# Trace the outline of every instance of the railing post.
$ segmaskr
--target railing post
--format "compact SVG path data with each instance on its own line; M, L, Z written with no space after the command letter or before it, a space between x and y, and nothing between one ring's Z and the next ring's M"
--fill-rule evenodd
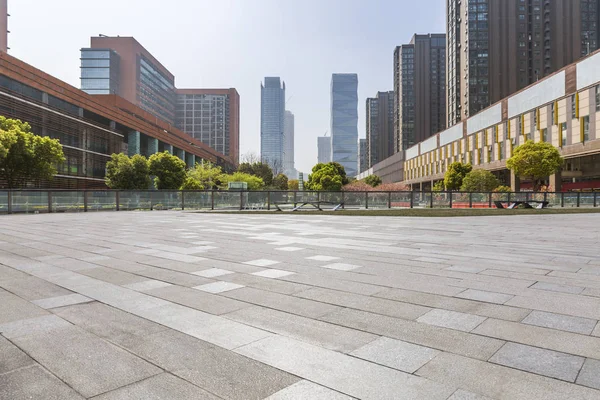
M488 208L492 209L492 201L493 193L491 192L489 193L488 194Z
M451 191L449 191L445 193L449 196L449 206L451 210L453 207L453 195Z
M365 208L368 209L368 192L365 192Z
M593 201L594 201L593 206L594 208L597 207L597 192L594 192L594 196Z
M472 206L472 192L469 192L469 207L470 209L474 208Z
M181 192L181 208L183 212L185 209L185 192L183 189Z
M153 211L153 191L150 191L150 211Z
M345 209L345 193L343 190L341 193L342 198L341 196L342 204L342 209Z
M294 208L296 207L297 203L297 193L298 192L294 191L293 198Z
M547 201L548 193L549 192L544 192L544 197L543 201L546 203L548 200Z
M52 213L52 191L49 190L47 193L48 209L48 213Z
M88 212L88 192L86 189L83 194L84 208L84 212Z
M270 191L267 191L267 210L270 211L271 207L271 202Z
M391 192L388 192L388 209L391 209L392 208L391 203Z
M579 209L580 205L580 201L581 193L579 192L577 192L577 206Z
M410 194L410 207L411 209L414 208L414 193L416 192L411 191Z
M564 208L564 192L561 192L561 208Z
M243 191L240 191L240 211L243 210Z
M116 211L120 211L120 193L117 189L117 191L115 191Z
M524 193L526 194L526 198L525 201L528 202L530 201L530 195L529 197L530 193L528 192Z
M214 210L214 193L215 193L214 189L212 190L211 191L211 210Z
M510 206L511 200L511 194L513 193L509 192L508 195L507 201L509 206Z
M433 209L434 207L433 191L431 191L430 194L430 208Z
M12 214L12 192L13 191L9 190L7 196L7 210L8 214Z

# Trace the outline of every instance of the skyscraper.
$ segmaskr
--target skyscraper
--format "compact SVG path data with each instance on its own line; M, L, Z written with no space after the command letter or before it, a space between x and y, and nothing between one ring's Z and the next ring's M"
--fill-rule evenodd
M201 141L219 152L228 156L236 162L239 158L240 97L236 89L176 89L177 98L175 126L192 137Z
M569 64L598 49L600 0L447 0L447 77L448 85L447 90L448 124L452 125Z
M287 175L291 179L295 179L297 175L295 168L294 149L294 142L295 120L294 114L290 111L286 110L285 112L284 125L284 142L283 165L283 173Z
M321 137L318 137L318 163L327 163L331 162L331 137L325 136Z
M340 163L345 169L347 176L352 177L357 175L358 169L358 74L333 74L331 85L331 125L332 161Z
M370 167L368 159L369 159L368 148L368 139L359 139L359 146L358 150L359 158L359 173L361 173L369 169Z
M394 54L394 90L395 94L394 107L394 153L404 150L446 128L446 96L445 85L446 43L444 34L428 34L426 35L414 35L410 43L396 48Z
M366 144L367 169L394 154L394 91L388 92L378 92L376 98L367 98L366 103ZM363 166L361 163L361 170Z
M7 0L0 0L0 51L7 52L8 48L8 11Z
M264 84L261 84L261 161L267 163L275 170L283 171L284 138L285 90L285 83L278 77L265 77Z

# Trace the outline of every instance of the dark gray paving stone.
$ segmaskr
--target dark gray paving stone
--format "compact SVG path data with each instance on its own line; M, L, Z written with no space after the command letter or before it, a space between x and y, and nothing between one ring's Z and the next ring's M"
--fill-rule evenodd
M508 343L500 349L489 361L498 364L566 381L571 382L575 381L585 359L581 357L544 349L513 343Z
M3 281L21 279L31 276L27 274L18 270L8 267L9 266L0 265L0 283Z
M0 324L0 333L7 338L12 339L19 337L55 331L72 326L71 324L58 316L49 314L47 315Z
M29 277L4 281L0 281L0 286L14 294L27 300L35 300L72 294L72 292L59 286L33 276L27 276Z
M580 372L576 382L578 384L600 390L600 361L593 359L587 359L583 367Z
M262 399L280 390L297 382L299 378L282 371L173 330L169 330L141 338L127 347L131 351L182 378L220 397L236 400Z
M456 297L490 303L503 304L510 300L510 299L515 296L506 294L493 292L476 290L472 289L468 289L463 292L459 293Z
M27 368L21 369L5 374L0 375L0 400L35 400L39 399L50 400L85 400L81 395L39 366L34 366Z
M145 277L122 271L115 269L104 267L98 267L96 268L80 271L81 274L101 280L105 282L110 283L117 285L125 285L133 283L140 282L147 280L147 278Z
M26 352L43 366L70 386L86 397L91 397L121 387L162 372L159 368L93 335L75 327L26 336L14 339L15 344Z
M493 400L488 397L483 396L470 392L463 390L459 390L453 394L448 400Z
M192 287L213 282L212 280L183 272L174 271L153 267L147 267L143 270L137 271L136 274L149 278L162 281L181 286Z
M589 319L558 314L539 311L533 311L530 315L525 318L522 322L526 324L555 329L588 335L592 333L598 321Z
M0 335L0 375L4 374L8 372L35 364L35 363L32 359L6 339Z
M219 315L227 313L251 306L250 304L225 297L201 291L191 288L182 287L175 285L146 291L145 293L156 297L212 314Z
M163 373L118 389L105 394L93 397L93 400L130 400L134 399L147 400L188 399L192 400L218 400L219 398L194 385L184 380L167 373Z
M581 293L585 289L582 287L573 286L567 285L560 285L551 283L541 282L537 282L530 288L535 289L556 292L575 294Z
M311 286L287 281L288 280L266 278L254 275L236 273L232 275L227 275L219 277L220 280L231 282L258 289L284 294L294 294L311 288ZM286 279L291 277L294 275L289 275L284 278Z
M0 289L0 304L2 305L0 308L0 324L2 324L20 320L32 318L48 314L48 312L41 308L27 301L4 290Z

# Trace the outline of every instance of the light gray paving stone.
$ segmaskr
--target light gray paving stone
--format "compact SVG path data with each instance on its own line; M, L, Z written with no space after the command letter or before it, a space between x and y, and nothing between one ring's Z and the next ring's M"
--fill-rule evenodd
M441 399L446 400L456 389L365 361L288 338L274 336L236 349L235 351L256 360L351 396L363 399L426 399L430 400ZM350 375L354 379L347 379Z
M31 301L41 308L48 309L54 308L81 303L90 302L94 300L86 297L79 294L72 294L68 295Z
M351 355L370 361L409 373L413 373L440 353L440 351L433 349L385 337L382 337L352 352Z
M329 256L323 255L315 255L317 256L306 257L306 259L316 261L326 261L324 262L340 259L340 257Z
M141 292L152 290L154 289L167 287L172 286L171 284L166 282L155 280L145 280L140 282L124 285L125 288Z
M99 267L95 268L81 271L77 271L84 275L91 277L110 283L118 285L126 285L134 283L141 282L147 280L147 278L118 270L112 268L104 267Z
M0 304L2 305L0 308L0 324L3 324L15 321L32 318L48 314L48 312L37 306L12 294L0 289Z
M466 332L470 332L483 322L487 318L479 316L452 311L437 309L433 309L417 319L418 322L454 329Z
M281 262L277 261L266 259L259 259L255 260L244 262L244 264L261 267L266 267L280 263Z
M160 373L160 369L133 355L80 329L73 327L69 327L59 330L14 338L15 344L24 350L38 362L85 397L91 397Z
M210 278L219 277L224 275L233 274L234 272L222 269L216 268L210 268L212 269L202 270L204 271L193 272L194 275L202 276L203 277Z
M261 277L274 279L283 277L295 274L294 272L287 271L275 269L268 269L261 271L252 273L251 275L253 275Z
M284 278L285 281L296 282L317 287L318 288L323 288L354 293L369 296L371 296L386 289L385 287L363 283L340 279L335 277L325 276L323 274L315 275L309 275L298 274ZM306 289L310 289L310 287L306 287Z
M184 380L167 373L163 373L101 395L92 398L95 400L128 400L132 399L155 400L178 399L211 400L218 400L219 398L208 392Z
M551 313L540 311L533 311L530 315L525 318L522 322L526 324L555 329L570 332L583 334L587 335L591 334L598 321L584 318Z
M0 264L0 285L2 281L22 279L30 277L31 276L27 274L18 270Z
M505 342L500 340L459 331L420 323L354 310L344 309L319 318L322 320L392 338L440 350L451 352L473 358L485 360L489 359Z
M136 272L138 274L148 278L182 286L191 287L212 282L212 280L202 277L190 274L166 269L147 266L144 270ZM194 270L199 270L198 266L194 265Z
M483 267L479 266L459 265L453 265L444 269L450 271L463 272L476 274L485 270L489 268L484 266Z
M576 382L577 384L600 390L600 361L592 359L587 359L583 367L580 372Z
M419 370L416 374L438 382L456 386L468 391L484 395L493 399L510 400L531 400L535 399L554 400L576 399L581 400L594 400L598 398L598 391L562 381L486 362L449 353L442 353Z
M145 293L165 300L212 314L218 315L227 313L251 306L250 304L198 290L192 288L188 288L172 285L172 286L150 290Z
M297 377L277 369L187 335L172 330L168 330L141 338L128 344L127 349L140 356L151 361L160 367L222 398L234 400L262 399L287 387L299 381Z
M252 326L319 346L342 352L349 352L377 339L377 335L372 334L332 324L283 312L255 306L224 315L228 318Z
M32 400L36 399L53 400L85 400L81 395L39 366L33 366L28 368L19 369L6 374L0 374L0 400Z
M571 295L559 293L552 293L552 295L547 297L535 296L516 296L505 304L507 305L556 313L560 314L576 316L592 319L600 319L600 298Z
M287 252L294 252L304 250L304 248L288 246L289 247L284 247L276 248L275 250Z
M470 392L463 390L459 389L447 400L493 400L493 399Z
M468 289L463 292L459 293L456 297L473 300L490 303L503 304L510 300L510 299L514 297L513 295L483 291L471 289Z
M306 380L303 380L286 388L266 398L265 400L341 400L352 400L352 398L340 393Z
M227 275L220 278L221 280L240 284L258 289L284 294L295 294L306 290L312 287L307 285L286 280L292 278L297 275L288 275L285 280L281 279L266 278L250 274L239 274L237 273L232 275Z
M507 343L488 361L502 365L570 382L575 382L578 374L584 362L584 358L554 351L515 343Z
M320 266L322 268L323 268L342 271L350 271L362 268L362 266L343 263L331 263L333 264L329 264Z
M48 332L71 326L68 322L54 315L43 315L43 316L20 320L14 321L8 323L0 324L0 333L7 338L12 339L23 336Z
M600 337L600 322L599 322L596 327L592 333L593 337L594 336Z
M544 290L548 291L566 293L575 294L579 294L585 289L582 287L573 286L565 285L561 285L544 282L536 282L531 288L533 289Z
M1 287L22 298L28 300L35 300L72 294L73 292L34 276L27 275L27 277L23 278L7 280L0 280L0 287Z
M3 337L0 335L0 376L14 370L34 365L36 363L31 358Z
M221 293L245 287L245 286L229 282L221 281L211 283L195 287L194 289L214 294Z

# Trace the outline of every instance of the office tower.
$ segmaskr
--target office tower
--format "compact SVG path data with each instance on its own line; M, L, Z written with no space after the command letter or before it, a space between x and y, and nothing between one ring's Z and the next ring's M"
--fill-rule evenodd
M368 168L389 157L394 153L394 91L388 92L378 92L376 98L367 98L366 103L366 152Z
M331 162L331 137L325 136L321 137L318 137L318 163L327 163Z
M359 173L361 173L369 169L370 167L369 162L368 143L368 139L359 139L359 147L358 151L359 157Z
M237 89L176 89L177 98L175 123L176 127L196 139L201 141L221 153L228 156L237 163L239 156L240 99Z
M352 177L356 175L358 171L358 74L333 74L331 85L331 127L332 161L340 163L345 169L347 176Z
M81 49L81 89L91 94L117 94L132 103L160 118L169 124L174 125L175 115L175 91L174 76L133 37L113 37L102 36L91 38L91 47Z
M447 71L448 124L452 125L548 75L598 49L598 32L599 0L447 0L447 46L448 50Z
M8 11L7 0L0 0L0 51L4 52L8 52Z
M446 78L445 69L446 61L445 34L428 34L426 35L414 35L409 44L396 47L394 54L394 90L395 94L394 107L394 153L404 150L446 128Z
M294 142L295 120L294 114L290 111L286 110L284 118L284 137L283 160L283 173L288 176L289 179L295 179L297 175L295 168L294 151Z
M278 77L265 77L264 84L261 84L261 161L267 163L275 170L282 171L283 163L284 141L284 125L285 103L285 83Z

